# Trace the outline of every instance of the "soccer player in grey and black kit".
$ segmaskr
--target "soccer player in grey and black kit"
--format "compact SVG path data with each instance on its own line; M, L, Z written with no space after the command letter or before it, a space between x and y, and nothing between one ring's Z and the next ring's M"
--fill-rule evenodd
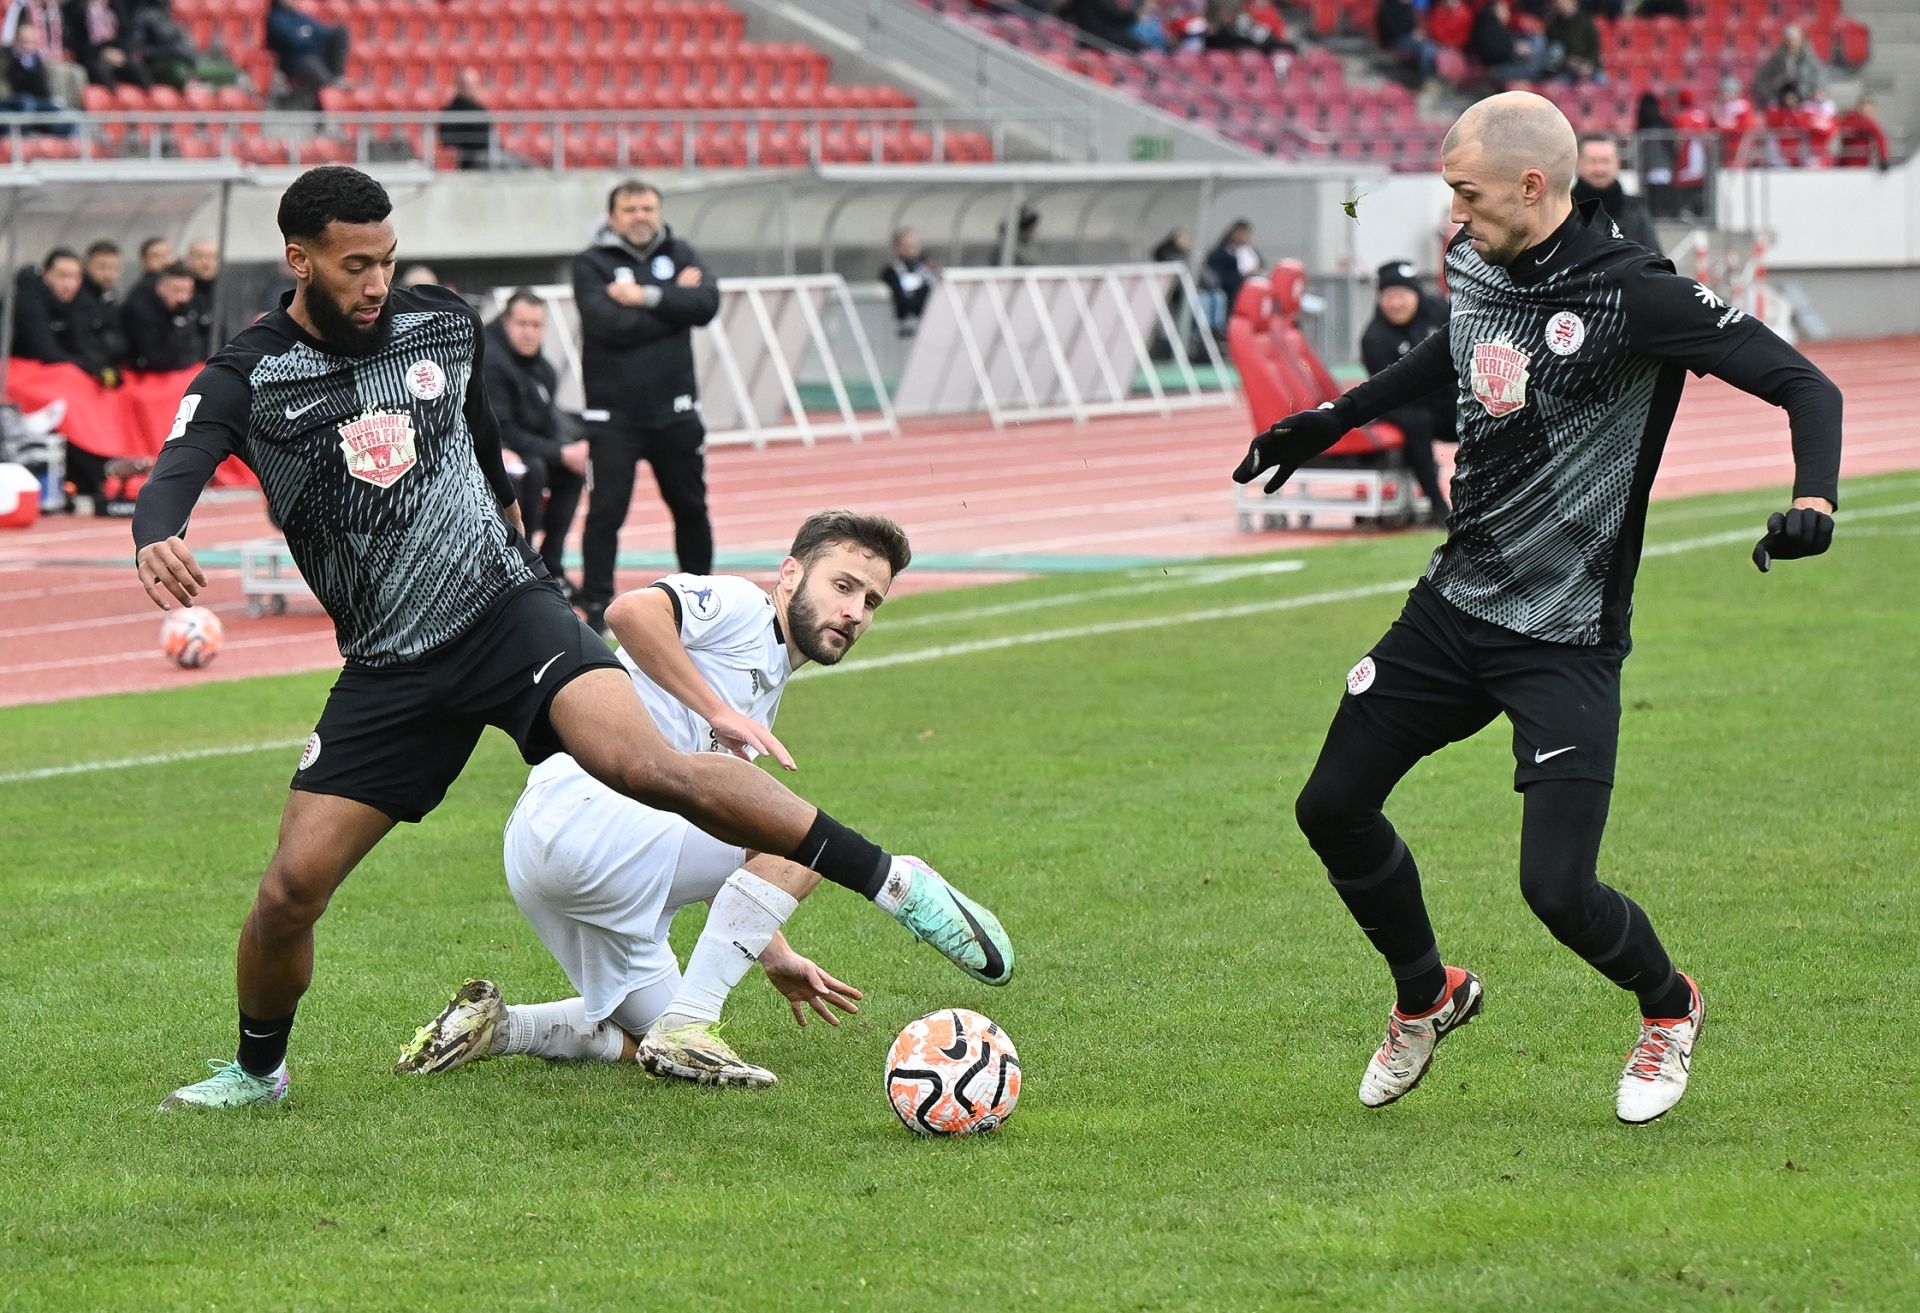
M1796 471L1791 510L1771 515L1755 564L1822 553L1831 541L1840 452L1841 397L1829 380L1775 335L1619 232L1597 203L1572 204L1576 136L1550 101L1518 91L1481 100L1456 122L1445 141L1443 169L1461 230L1447 252L1451 321L1399 361L1322 409L1286 417L1257 439L1233 477L1244 483L1271 469L1273 487L1351 428L1443 385L1458 388L1459 437L1450 532L1392 628L1353 669L1317 764L1297 801L1297 820L1354 917L1389 966L1398 994L1385 1038L1359 1085L1362 1104L1379 1108L1410 1092L1425 1073L1439 1039L1478 1013L1483 987L1473 973L1442 963L1411 851L1380 811L1387 795L1419 759L1505 715L1512 724L1517 788L1524 798L1520 859L1522 896L1556 937L1640 1002L1642 1025L1616 1093L1616 1115L1625 1123L1651 1122L1682 1098L1705 1007L1693 981L1675 969L1643 909L1596 877L1617 749L1620 677L1649 491L1688 370L1713 374L1788 411Z
M241 1029L237 1062L213 1061L213 1077L174 1091L161 1106L235 1107L280 1101L288 1088L285 1056L296 1004L312 980L314 926L339 884L397 821L418 822L441 801L489 723L510 733L530 764L564 750L597 780L648 805L683 815L723 841L787 857L869 897L979 980L1001 984L1012 974L1012 949L997 921L917 861L894 858L727 751L682 754L667 747L618 660L575 615L525 540L482 378L483 339L475 312L443 288L392 286L396 240L385 190L358 170L334 165L306 172L285 192L278 215L296 290L214 357L192 383L134 516L138 577L157 605L188 604L207 580L181 539L199 493L222 458L236 455L256 473L301 572L334 621L345 664L293 777L276 847L239 940L237 980ZM729 751L775 751L763 727L742 723Z

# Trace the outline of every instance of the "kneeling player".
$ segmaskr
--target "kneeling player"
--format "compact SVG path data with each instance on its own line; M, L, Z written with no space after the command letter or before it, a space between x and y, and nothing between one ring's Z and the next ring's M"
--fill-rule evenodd
M512 895L578 990L581 998L529 1008L506 1007L490 982L471 982L404 1048L397 1071L439 1072L481 1057L514 1052L617 1060L634 1052L650 1072L706 1083L769 1086L775 1075L743 1061L712 1031L727 993L776 941L769 975L803 1018L806 1004L832 1020L822 1001L847 1009L860 996L778 942L780 927L819 879L806 867L728 845L674 815L646 807L601 785L564 754L536 767L507 827L504 857ZM622 644L621 658L652 717L672 746L689 751L769 752L790 769L793 759L768 729L791 672L808 661L835 665L864 632L911 552L903 531L883 518L826 511L808 519L797 535L772 596L745 578L675 575L616 600L606 617ZM995 919L917 860L905 858L874 901L978 980L1001 985L1014 969L1011 945ZM667 943L667 929L677 908L705 898L714 905L681 979Z

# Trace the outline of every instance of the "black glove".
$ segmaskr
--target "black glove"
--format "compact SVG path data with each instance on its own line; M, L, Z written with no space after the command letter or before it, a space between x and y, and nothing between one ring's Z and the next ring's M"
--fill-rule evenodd
M1263 489L1268 493L1276 492L1300 466L1338 442L1351 428L1338 403L1329 402L1316 409L1288 415L1253 439L1247 454L1231 475L1235 483L1246 484L1269 468L1276 470Z
M1834 521L1828 514L1813 508L1798 508L1782 513L1776 512L1769 517L1766 534L1753 549L1752 559L1760 571L1767 572L1773 559L1786 560L1818 555L1828 551L1834 531Z

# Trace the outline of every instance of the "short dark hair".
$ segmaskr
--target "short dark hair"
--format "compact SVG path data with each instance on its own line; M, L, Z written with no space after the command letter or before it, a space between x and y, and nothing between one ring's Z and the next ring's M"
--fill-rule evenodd
M166 238L159 236L151 236L142 241L138 249L139 258L144 261L150 251L156 247L169 244Z
M43 271L49 270L57 263L63 260L71 259L78 263L82 261L80 255L70 247L60 246L50 249L43 260L41 267Z
M383 185L359 170L345 165L325 165L307 170L288 187L278 207L278 225L285 239L319 238L331 222L351 224L378 223L391 215L392 203Z
M117 244L109 240L95 240L85 249L85 256L88 261L99 255L107 254L116 255L121 254L121 249Z
M664 199L660 189L637 178L629 178L615 185L608 195L607 208L609 214L613 211L620 197L631 194L651 194L657 198Z
M1603 131L1589 131L1579 135L1578 139L1577 148L1583 150L1588 144L1602 143L1611 145L1618 149L1619 143L1617 138L1612 133Z
M838 510L816 512L803 523L792 544L790 555L809 567L829 548L838 545L848 545L885 559L896 576L908 567L912 554L906 533L896 522L885 517Z
M175 261L159 271L157 276L162 279L180 278L195 279L194 275L184 262Z
M524 304L545 310L547 302L529 287L523 285L515 288L509 296L502 310L502 314L510 313L515 305Z

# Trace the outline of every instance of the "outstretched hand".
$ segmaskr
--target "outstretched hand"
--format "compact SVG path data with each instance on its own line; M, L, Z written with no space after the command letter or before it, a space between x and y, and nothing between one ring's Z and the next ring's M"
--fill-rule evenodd
M1304 463L1338 442L1350 426L1335 415L1334 403L1328 402L1317 409L1293 414L1278 421L1253 439L1247 454L1233 472L1232 479L1244 485L1270 469L1275 471L1263 488L1269 494L1276 492Z
M762 753L771 753L783 768L790 771L797 769L795 759L767 726L728 707L709 721L719 745L748 761Z
M169 596L184 607L193 605L198 591L207 585L207 577L181 538L174 536L140 549L136 558L137 575L147 594L161 610L171 610Z
M1822 554L1828 550L1834 533L1834 522L1830 514L1815 506L1796 506L1786 512L1775 512L1769 517L1765 534L1752 551L1752 560L1760 572L1769 572L1771 561L1797 559Z
M809 1007L830 1025L839 1026L839 1020L828 1005L850 1015L859 1013L858 1001L864 997L862 991L835 978L776 938L761 955L760 962L768 981L787 999L797 1024L804 1028L808 1023L807 1012Z

